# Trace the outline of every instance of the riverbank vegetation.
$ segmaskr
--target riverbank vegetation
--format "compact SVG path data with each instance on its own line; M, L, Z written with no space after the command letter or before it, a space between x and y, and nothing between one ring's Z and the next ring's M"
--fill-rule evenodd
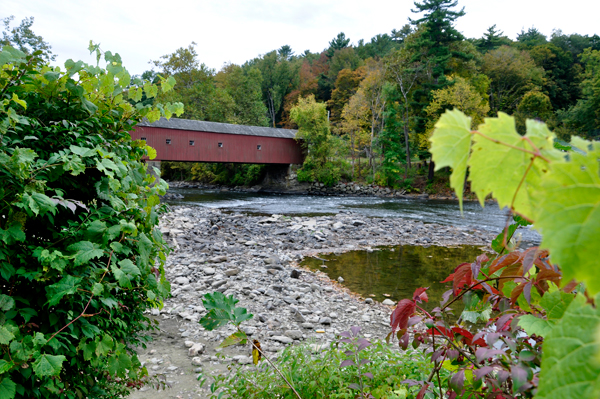
M90 51L106 62L106 68L68 60L63 68L49 65L42 50L26 52L5 45L0 52L0 245L0 397L4 399L21 398L118 398L150 380L134 350L149 340L148 331L156 328L145 312L150 308L159 307L171 290L164 274L164 262L169 251L157 226L161 208L159 195L164 195L168 185L149 174L143 158L156 153L142 141L132 141L128 132L144 117L152 121L182 111L182 103L144 104L141 100L172 89L174 79L162 79L156 85L131 77L123 66L119 55L101 51L96 45L90 44Z
M183 117L210 121L290 128L308 133L296 117L310 97L320 106L321 132L328 125L328 138L321 143L328 151L318 163L311 153L298 177L330 184L338 179L371 183L390 187L408 185L414 162L428 163L425 185L433 179L429 141L436 120L448 109L458 108L472 118L473 127L499 112L515 114L518 132L524 135L526 118L542 120L563 140L568 141L572 134L589 138L598 137L600 130L600 96L600 37L561 32L559 25L548 37L533 27L522 30L514 41L504 35L500 26L493 25L478 38L466 38L453 26L465 13L454 0L430 0L416 3L414 19L390 32L383 32L368 40L353 41L340 32L322 52L296 52L286 45L248 61L242 65L228 64L218 71L206 68L193 43L186 48L180 48L156 61L153 70L145 73L145 77L174 76L180 84L171 92L159 95L159 99L182 102L186 105Z

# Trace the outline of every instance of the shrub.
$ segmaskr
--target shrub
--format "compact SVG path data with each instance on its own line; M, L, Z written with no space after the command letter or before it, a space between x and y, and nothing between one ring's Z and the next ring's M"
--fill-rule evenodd
M105 53L107 69L68 60L63 69L46 65L37 52L29 56L6 45L1 52L0 91L0 271L0 397L55 398L116 397L139 385L146 373L133 349L149 339L144 333L153 326L143 312L150 307L161 306L161 301L170 291L164 276L163 264L167 249L157 226L160 209L158 195L165 192L166 184L147 174L143 157L155 151L140 141L132 141L128 133L144 115L151 121L183 111L181 104L145 105L139 103L144 93L149 99L157 94L158 86L130 77L117 54ZM162 90L167 91L174 85L174 79L161 81ZM96 46L91 46L100 60L102 54Z

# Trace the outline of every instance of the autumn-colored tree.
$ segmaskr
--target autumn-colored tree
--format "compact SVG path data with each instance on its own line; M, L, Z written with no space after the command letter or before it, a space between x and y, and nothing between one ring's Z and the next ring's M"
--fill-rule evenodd
M340 125L340 131L349 142L349 152L351 157L352 173L352 178L355 178L355 166L358 165L358 177L360 178L361 167L360 162L360 155L370 143L369 125L370 119L370 114L363 91L359 91L351 97L342 110L342 117ZM356 161L358 158L358 164Z
M443 89L439 90L433 92L433 100L426 109L427 114L430 118L430 122L428 126L427 134L420 136L419 140L426 145L434 128L434 123L445 110L452 109L458 109L471 118L472 122L472 129L480 125L488 114L490 109L487 99L474 87L465 79L459 76L451 77L453 84Z
M413 94L419 83L429 73L429 63L426 61L415 60L414 51L409 45L402 48L392 53L385 59L388 78L396 84L396 91L399 95L392 107L389 111L397 115L401 115L405 147L405 179L408 174L408 170L411 166L411 162L410 139L409 135L410 127L410 119L414 112L411 104ZM411 40L414 35L405 40ZM394 127L399 125L394 121Z
M342 116L342 110L349 100L356 92L362 80L365 76L365 67L361 67L353 71L350 69L344 69L339 72L336 79L335 88L332 93L331 98L327 103L331 113L330 118L332 125L337 125Z

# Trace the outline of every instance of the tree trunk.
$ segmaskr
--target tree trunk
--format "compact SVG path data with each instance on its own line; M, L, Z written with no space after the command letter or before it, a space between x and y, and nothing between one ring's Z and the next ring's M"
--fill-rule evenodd
M404 178L406 179L408 176L408 169L411 167L410 154L409 139L407 121L408 117L406 113L404 116L404 129L405 147L406 157L405 174Z
M434 163L432 159L429 163L428 176L428 182L432 182L434 178L435 163Z

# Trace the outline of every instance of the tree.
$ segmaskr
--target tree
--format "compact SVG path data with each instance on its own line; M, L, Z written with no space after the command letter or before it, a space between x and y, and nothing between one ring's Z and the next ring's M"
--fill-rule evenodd
M496 49L503 45L508 45L512 42L505 35L504 37L504 32L496 29L496 25L495 24L488 28L488 29L481 39L476 39L475 43L477 47L480 52L485 53Z
M306 151L306 157L303 166L298 172L299 180L306 181L317 180L329 186L337 182L340 175L339 169L330 162L330 158L333 153L333 149L331 144L332 138L330 132L330 128L325 104L316 102L313 95L306 98L300 98L296 106L292 108L290 114L291 118L298 126L298 130L297 139L302 140L302 144Z
M411 25L407 23L400 30L392 29L390 37L391 35L392 40L399 44L403 44L405 39L413 32Z
M503 46L485 54L483 59L482 70L491 80L489 98L490 108L493 115L500 111L505 112L514 112L522 97L527 92L537 88L541 88L544 82L544 73L543 69L536 66L534 61L528 53L508 46Z
M547 93L554 109L566 109L575 104L577 97L579 97L579 89L575 83L578 79L578 68L574 68L575 63L573 57L570 53L551 43L538 45L530 49L529 53L535 62L537 66L544 69L546 78L543 85L543 91Z
M267 110L262 100L261 84L262 78L260 71L255 67L244 69L238 65L232 64L228 64L214 77L218 87L225 90L231 97L235 105L231 119L233 123L254 126L268 126Z
M459 110L472 119L472 129L480 125L488 114L490 109L487 99L474 87L465 79L458 76L453 77L453 84L443 89L439 90L433 92L433 102L425 109L431 121L438 120L442 113L447 110L455 109ZM430 133L433 131L434 125L432 121L429 125L428 135L425 140L429 140Z
M573 131L588 137L596 137L600 136L600 51L589 48L582 53L581 59L585 66L585 70L583 76L580 86L582 94L582 98L578 99L577 103L567 111L559 114L568 128Z
M331 98L327 103L331 113L330 119L333 124L337 123L342 117L342 110L349 100L357 91L361 81L365 78L365 68L361 67L353 71L350 69L343 69L338 73L335 85L335 88L332 93Z
M358 154L358 166L359 178L361 173L360 155L370 142L369 127L369 121L370 117L366 99L364 99L364 92L361 91L354 94L344 106L342 112L342 119L340 125L340 130L347 138L350 144L349 149L352 167L352 177L354 178L356 158Z
M336 37L329 42L330 47L328 49L326 53L329 58L333 57L336 51L341 50L347 47L350 43L350 39L346 37L344 33L340 32Z
M261 72L262 80L261 88L263 100L267 108L270 121L274 128L281 120L284 100L287 95L298 87L298 72L302 61L290 61L286 58L282 57L277 51L271 51L263 56L246 63L244 68L256 67Z
M455 0L425 0L420 3L415 1L413 13L425 13L420 19L410 21L414 26L421 29L418 39L408 45L415 53L412 61L429 62L431 69L431 75L429 80L424 82L414 93L416 124L416 131L421 134L425 132L427 123L427 115L425 110L432 99L432 91L442 89L451 83L446 78L450 73L449 63L452 57L469 58L466 54L451 49L452 44L464 40L463 35L453 26L454 21L465 14L464 8L458 11L451 10L459 3ZM433 180L434 165L430 164L428 179Z
M379 34L372 38L370 42L365 44L363 39L359 40L356 50L357 55L364 60L370 58L379 59L385 56L394 49L398 47L401 42L399 41L395 41L392 37L387 34Z
M526 33L523 29L517 36L517 41L522 49L526 49L531 48L535 46L540 45L547 43L547 37L540 32L534 27L530 27Z
M410 139L409 135L411 115L413 111L411 105L413 95L419 81L428 71L428 62L414 61L414 51L408 45L393 53L385 59L387 73L391 80L395 82L400 97L394 101L398 103L398 110L394 104L392 112L401 114L402 124L402 129L404 134L405 152L406 159L405 166L405 179L408 174L408 170L411 166ZM389 125L388 129L393 127Z
M162 76L172 76L178 83L175 90L165 93L160 93L159 101L171 101L182 102L185 106L185 111L182 115L183 118L227 123L236 123L235 112L236 103L229 93L224 89L216 86L214 78L214 71L198 61L194 41L186 48L181 47L173 53L161 56L159 60L152 61L155 67L159 68Z
M366 74L360 85L356 95L364 101L369 112L370 118L369 126L370 128L370 141L367 150L367 155L369 159L369 166L371 166L373 177L375 173L374 152L374 146L376 139L384 124L384 114L386 102L385 92L386 93L385 87L387 83L385 78L386 76L385 66L382 62L378 62L372 59L367 62L366 69Z
M278 51L279 56L283 59L285 60L289 60L293 57L294 53L292 49L289 45L283 45Z
M525 134L526 130L526 119L533 119L548 123L553 115L553 111L550 98L544 93L534 90L525 94L517 107L515 115L517 129L521 134Z
M15 16L9 16L2 20L4 27L0 41L0 46L9 45L27 54L31 54L37 51L41 51L41 57L47 61L53 61L56 59L56 55L52 53L50 45L44 41L42 36L37 35L30 29L34 22L33 16L22 20L19 26L13 28L9 27Z

